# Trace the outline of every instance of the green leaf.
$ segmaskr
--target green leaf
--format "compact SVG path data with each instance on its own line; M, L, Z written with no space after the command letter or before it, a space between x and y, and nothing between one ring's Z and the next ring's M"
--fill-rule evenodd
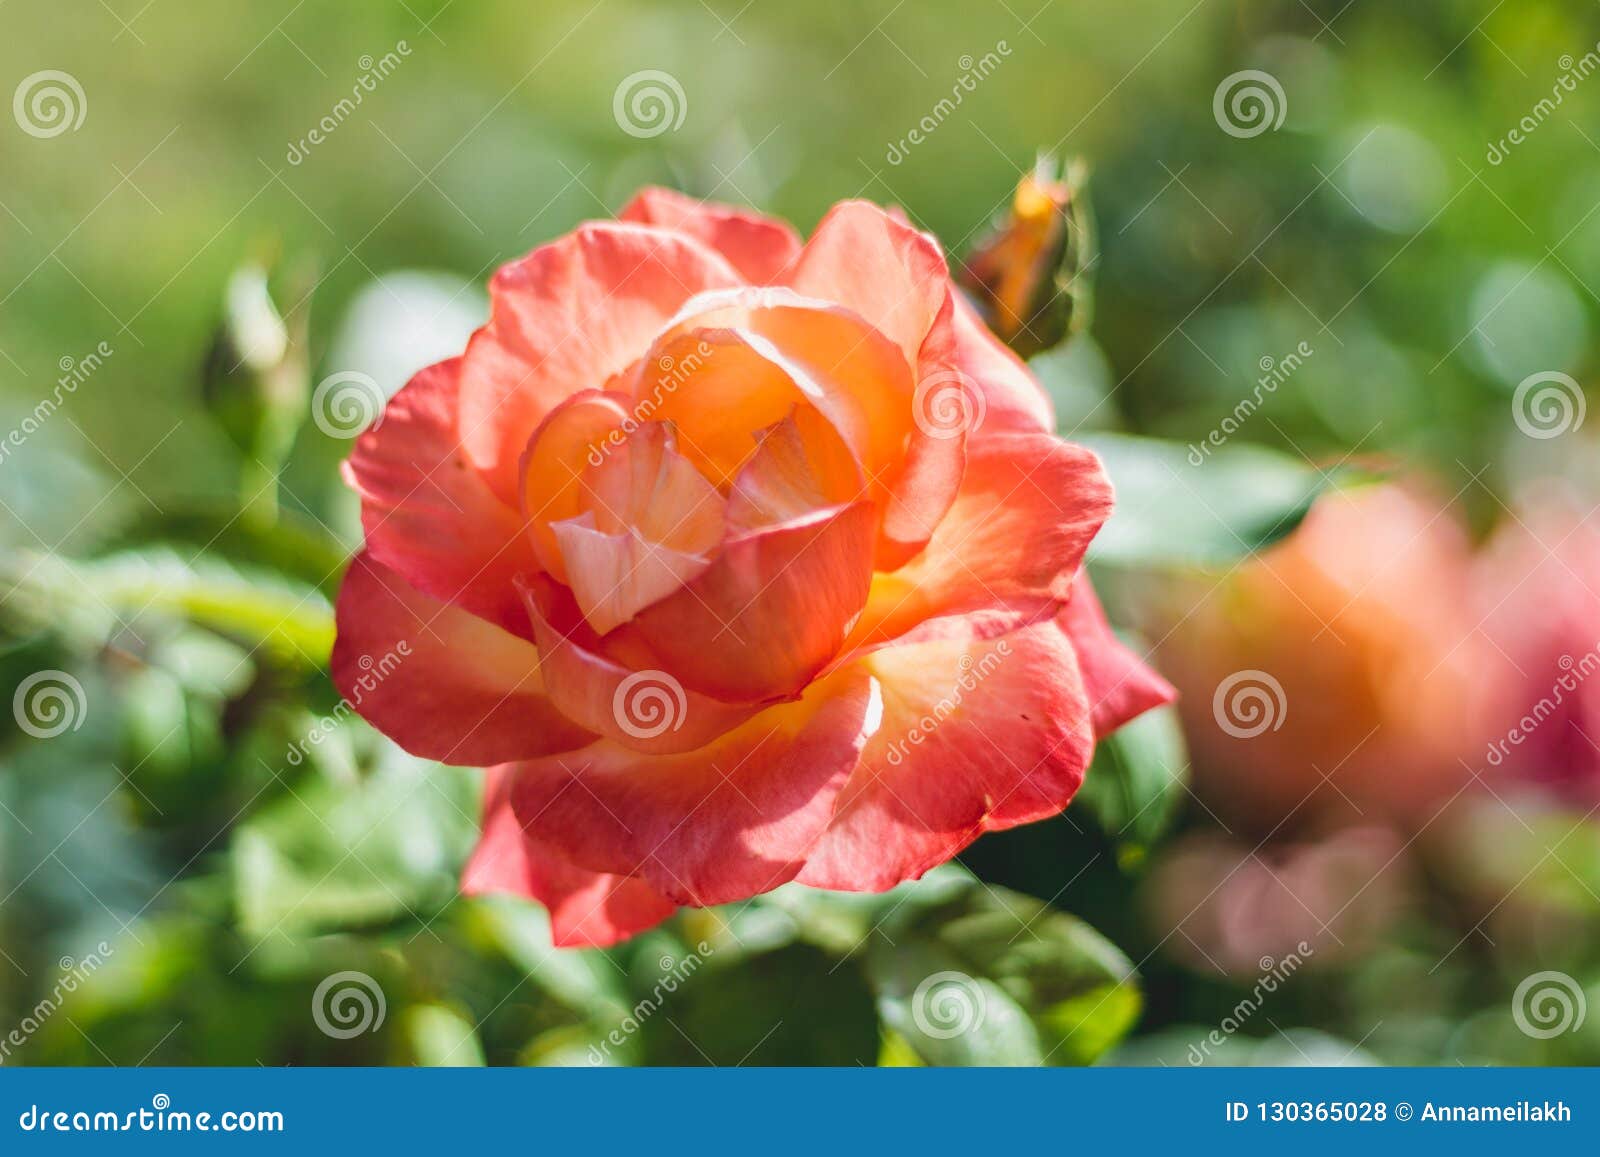
M1272 449L1243 444L1213 448L1124 435L1092 434L1080 440L1100 455L1116 489L1116 510L1090 546L1093 561L1126 566L1223 566L1264 548L1293 530L1334 477Z
M929 870L921 879L900 885L884 893L832 892L791 883L752 900L748 907L777 909L793 921L801 939L836 954L851 956L863 950L884 918L909 906L923 908L963 894L976 882L970 871L953 861Z
M274 523L239 517L236 506L221 503L180 508L168 508L158 513L148 508L130 520L99 553L106 554L157 541L190 548L188 552L224 558L236 565L273 571L320 589L331 596L336 590L351 553L323 527L285 511Z
M1063 437L1078 441L1083 431L1112 428L1118 420L1118 411L1109 401L1116 380L1106 356L1088 332L1081 332L1054 348L1028 359L1028 367L1049 396L1056 416L1057 426Z
M1127 868L1142 860L1152 844L1167 830L1182 799L1189 768L1187 749L1175 707L1168 706L1148 711L1098 743L1093 761L1076 801L1093 813L1104 831L1119 844L1119 857Z
M432 1067L484 1067L485 1059L473 1023L453 1008L435 1004L421 1004L406 1008L402 1013L403 1031L418 1065Z
M616 965L599 953L553 948L548 915L542 907L521 898L508 895L490 895L476 898L465 905L464 918L475 936L480 934L544 991L572 1009L588 1011L597 1009L620 1016L626 1007L626 993Z
M601 1026L613 1047L601 1054L608 1059L637 1040L643 1043L643 1063L658 1065L804 1065L847 1066L872 1063L879 1049L872 1000L858 970L807 945L795 944L724 965L715 956L671 991L653 989L641 996L624 1021Z
M867 951L866 966L886 1031L880 1059L903 1064L909 1054L935 1065L1066 1065L1091 1063L1121 1040L1137 1019L1142 1004L1133 967L1123 954L1084 922L1031 897L972 881L956 894L925 904L912 897L882 919Z
M235 897L241 928L248 937L267 938L279 931L291 937L335 929L378 925L401 919L428 920L457 894L457 870L476 837L475 774L414 759L384 744L384 762L355 788L314 777L256 814L236 831L232 847Z
M14 586L8 580L7 599L29 617L56 625L71 621L80 632L109 638L130 616L161 612L203 626L290 665L309 668L326 666L335 634L331 607L326 597L310 586L268 572L240 569L221 559L203 554L189 559L170 549L153 548L127 551L87 561L71 561L58 556L22 556Z

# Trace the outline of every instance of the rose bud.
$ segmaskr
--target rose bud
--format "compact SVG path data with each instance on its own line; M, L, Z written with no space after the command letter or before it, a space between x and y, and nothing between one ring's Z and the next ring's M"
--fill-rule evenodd
M1010 209L967 257L959 277L986 324L1023 358L1052 347L1087 325L1093 305L1088 270L1094 255L1092 220L1085 196L1085 170L1075 162L1061 179L1052 176L1054 165L1042 157L1033 172L1024 176L1016 188Z
M275 301L269 283L270 270L253 261L237 268L227 284L223 315L208 352L202 374L202 393L205 405L244 457L244 496L247 502L265 493L267 507L276 505L272 476L287 455L306 415L310 388L305 308L292 308L286 319ZM311 279L296 276L287 299L302 300Z

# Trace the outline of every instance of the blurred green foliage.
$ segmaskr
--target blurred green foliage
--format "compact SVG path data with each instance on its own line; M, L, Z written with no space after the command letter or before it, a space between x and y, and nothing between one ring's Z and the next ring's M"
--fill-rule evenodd
M1098 235L1094 329L1034 361L1068 432L1099 437L1126 497L1095 561L1118 575L1173 558L1229 559L1290 527L1331 468L1355 457L1451 477L1483 523L1535 463L1506 437L1511 388L1534 369L1591 374L1600 250L1600 82L1590 80L1497 164L1488 152L1600 37L1600 11L1578 3L1129 0L1113 5L1005 3L453 2L84 6L67 20L49 0L12 0L0 10L0 75L9 87L46 68L77 77L87 106L82 128L50 138L0 131L0 428L20 431L46 395L62 403L0 459L0 537L7 593L0 689L58 670L82 690L73 724L50 739L8 731L0 748L0 1032L34 1023L4 1060L40 1063L1078 1063L1114 1059L1174 1063L1240 1000L1239 984L1180 964L1142 917L1144 855L1174 823L1205 824L1183 793L1181 741L1159 716L1102 751L1097 787L1060 819L980 841L956 868L886 897L833 897L791 890L715 913L690 913L609 953L553 952L536 905L455 897L455 878L477 827L477 775L414 761L341 712L324 672L338 571L360 528L334 468L349 442L307 422L289 445L282 416L302 395L241 396L237 272L253 263L316 269L315 290L276 285L286 344L315 380L357 370L391 393L415 367L453 351L483 313L482 281L496 265L659 182L780 213L808 229L834 200L857 195L900 206L958 256L985 232L1040 149L1089 160ZM1577 1062L1600 1059L1600 1021L1551 1041L1517 1032L1505 1005L1528 963L1484 931L1483 897L1466 872L1432 888L1425 916L1356 962L1300 976L1213 1058L1252 1064L1325 1060ZM1559 908L1572 945L1568 965L1595 993L1595 850L1583 835L1545 859L1534 906ZM1165 478L1263 376L1302 344L1312 350L1243 429L1205 494L1172 495ZM1242 138L1219 128L1212 99L1224 77L1250 67L1280 78L1287 102L1282 129ZM686 91L683 126L647 140L619 131L612 96L624 76L665 69ZM985 1028L951 1041L913 1015L919 980L940 967L978 985ZM313 1018L319 983L352 969L373 979L385 1005L357 1035L329 1034ZM1008 52L949 119L896 162L887 156L969 65L1003 41ZM320 144L306 137L402 41L407 52ZM62 979L102 954L105 961L43 1016Z

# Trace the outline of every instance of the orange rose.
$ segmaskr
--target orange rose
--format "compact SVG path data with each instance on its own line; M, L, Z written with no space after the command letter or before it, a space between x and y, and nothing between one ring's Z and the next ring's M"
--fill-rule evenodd
M944 257L933 239L865 202L835 206L805 246L784 223L648 189L613 222L592 222L501 269L491 281L492 315L461 356L418 373L355 447L346 475L362 497L366 543L339 595L334 677L347 694L380 656L406 643L405 659L361 686L358 710L408 751L454 764L491 765L483 842L467 868L465 887L529 893L550 907L558 944L607 944L658 922L678 907L741 900L793 880L829 889L884 890L951 857L982 833L1057 814L1079 786L1097 737L1169 696L1169 688L1113 640L1080 568L1085 547L1111 509L1111 490L1094 454L1053 437L1051 409L1037 383L953 293Z
M1177 625L1161 656L1183 694L1183 716L1194 756L1197 786L1211 805L1266 829L1282 824L1370 822L1382 818L1423 820L1469 779L1483 754L1479 731L1498 692L1484 672L1494 667L1472 600L1470 544L1453 511L1399 486L1380 486L1324 495L1294 534L1209 591Z

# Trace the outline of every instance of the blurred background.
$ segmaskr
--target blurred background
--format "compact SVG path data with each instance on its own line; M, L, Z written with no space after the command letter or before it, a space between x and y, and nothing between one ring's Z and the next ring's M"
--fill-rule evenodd
M418 0L182 5L171 0L9 1L0 12L0 80L14 98L0 140L0 690L14 703L0 743L0 1064L668 1063L1591 1064L1600 1056L1600 688L1600 457L1585 413L1600 293L1600 9L1578 1L1364 3L1341 0L929 0L685 0ZM1185 697L1104 746L1081 798L1057 820L982 839L953 867L886 898L792 892L682 917L616 951L553 952L537 905L457 897L455 880L476 833L479 774L408 758L340 705L325 673L337 576L361 532L336 468L367 415L335 405L341 380L393 393L415 369L457 351L485 315L484 280L496 266L659 183L813 224L839 198L897 204L959 259L984 252L1040 154L1086 166L1055 288L1072 299L1072 336L1026 351L1057 404L1061 431L1103 451L1122 500L1093 557L1107 606ZM936 1001L925 981L951 972L962 982Z

